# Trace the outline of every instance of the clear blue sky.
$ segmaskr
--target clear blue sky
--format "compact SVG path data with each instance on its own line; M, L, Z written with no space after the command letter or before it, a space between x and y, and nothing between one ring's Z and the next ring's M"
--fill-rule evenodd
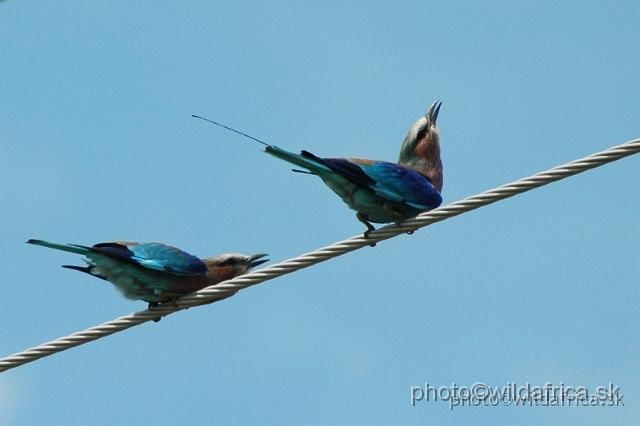
M445 204L640 136L640 2L392 2L384 6L366 2L319 2L99 1L36 2L0 1L0 141L1 249L5 260L1 311L0 357L144 308L146 304L123 299L110 284L58 267L79 260L77 256L23 244L29 237L84 244L116 239L168 242L202 257L232 251L269 253L275 262L357 234L364 229L342 202L316 178L292 173L288 165L264 154L258 145L190 117L203 114L288 149L308 149L319 155L395 159L406 130L436 98L444 101L439 119L445 166ZM0 374L0 424L14 425L121 424L355 424L564 423L635 424L640 416L639 260L640 256L640 160L636 156L360 251L244 291L222 303L189 310ZM410 388L427 382L435 387L483 382L490 386L521 385L620 386L626 407L466 407L450 411L447 402L410 402Z

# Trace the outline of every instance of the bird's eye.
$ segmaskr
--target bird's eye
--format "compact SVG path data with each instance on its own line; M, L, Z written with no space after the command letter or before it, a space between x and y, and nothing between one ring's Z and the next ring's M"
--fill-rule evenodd
M220 262L219 266L233 266L237 264L237 259L233 258L228 258L221 262Z
M426 134L428 130L428 128L427 127L423 127L417 132L416 137L416 141L419 141L423 139Z

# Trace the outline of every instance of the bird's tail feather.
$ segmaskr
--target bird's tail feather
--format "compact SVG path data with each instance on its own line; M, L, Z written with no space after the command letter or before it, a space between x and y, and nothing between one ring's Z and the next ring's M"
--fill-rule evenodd
M34 239L30 239L26 242L29 244L37 245L50 248L79 254L84 255L90 252L90 248L82 245L64 244L55 243L42 240Z
M320 174L330 172L330 169L315 159L316 157L312 154L303 151L303 154L296 154L282 149L272 145L270 145L264 150L269 154L308 170L314 174Z
M100 274L95 272L95 267L92 265L87 266L67 265L60 265L64 268L79 271L104 280L107 280L107 278Z

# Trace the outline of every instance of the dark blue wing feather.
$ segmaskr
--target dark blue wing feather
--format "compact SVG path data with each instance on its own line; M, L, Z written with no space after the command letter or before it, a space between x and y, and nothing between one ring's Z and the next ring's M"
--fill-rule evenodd
M376 181L365 173L365 171L357 164L347 159L341 158L321 158L307 151L303 150L300 154L306 158L311 159L325 166L334 172L363 187L370 187L375 185Z

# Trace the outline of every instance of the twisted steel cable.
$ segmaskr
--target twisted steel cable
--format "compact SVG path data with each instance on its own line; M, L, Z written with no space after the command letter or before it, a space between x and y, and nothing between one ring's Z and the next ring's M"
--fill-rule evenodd
M184 296L171 303L123 316L96 326L39 345L0 359L0 372L8 370L79 345L87 343L98 339L190 307L212 303L231 296L240 290L319 263L361 248L429 225L525 192L640 152L640 139L636 139L591 155L469 197L421 214L398 225L389 225L370 233L368 239L361 235L353 237L281 262L257 271L252 272Z

